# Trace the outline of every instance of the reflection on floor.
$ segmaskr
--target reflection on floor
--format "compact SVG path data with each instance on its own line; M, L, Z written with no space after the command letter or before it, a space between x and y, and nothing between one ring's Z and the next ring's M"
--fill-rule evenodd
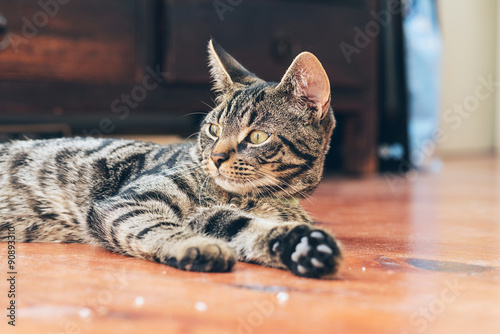
M322 226L334 231L343 244L346 258L338 279L327 281L298 278L287 272L239 262L231 274L204 274L183 272L161 265L110 253L90 246L69 244L18 244L17 320L15 329L8 325L5 315L0 323L1 333L320 333L500 333L500 164L496 159L484 159L447 161L442 173L437 175L409 175L405 177L390 175L361 179L326 178L313 197L302 202ZM7 282L4 277L0 282L1 306L7 307ZM2 270L7 276L6 245L0 244Z

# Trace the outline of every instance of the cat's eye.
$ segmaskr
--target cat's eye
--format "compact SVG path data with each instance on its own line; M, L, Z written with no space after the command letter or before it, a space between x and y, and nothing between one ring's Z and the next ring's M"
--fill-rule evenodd
M251 132L249 136L249 141L253 144L260 144L266 141L269 137L270 136L266 133L262 131L255 130Z
M220 126L215 124L211 124L209 128L209 133L213 136L217 138L220 137L222 131Z

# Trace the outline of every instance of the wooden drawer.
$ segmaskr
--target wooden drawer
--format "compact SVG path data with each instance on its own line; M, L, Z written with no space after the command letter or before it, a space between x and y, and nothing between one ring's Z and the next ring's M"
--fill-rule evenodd
M136 0L40 0L1 0L0 5L0 14L6 18L6 30L0 37L0 80L26 80L50 82L57 81L119 83L134 81L136 56L135 46L136 38L135 26L136 22Z
M215 2L204 0L168 0L166 8L168 27L167 49L165 66L169 74L167 80L171 82L194 83L208 83L210 79L207 69L206 52L207 41L212 37L247 68L266 80L279 80L293 59L299 52L307 50L312 52L320 59L329 75L333 86L356 87L365 86L368 77L373 76L373 47L369 46L364 52L354 57L349 64L340 48L342 42L353 44L354 27L364 28L366 24L371 18L369 13L376 1L353 0L349 1L294 1L264 0L242 1L236 6L229 5L230 1L220 1L230 7L225 12L215 10Z

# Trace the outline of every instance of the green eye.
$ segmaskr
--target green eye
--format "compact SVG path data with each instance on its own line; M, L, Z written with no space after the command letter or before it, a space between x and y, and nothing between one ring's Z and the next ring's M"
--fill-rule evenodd
M222 131L220 126L215 124L211 124L209 128L209 133L215 137L220 137Z
M255 130L251 132L249 138L250 142L254 144L260 144L266 141L269 137L270 136L266 133L262 131Z

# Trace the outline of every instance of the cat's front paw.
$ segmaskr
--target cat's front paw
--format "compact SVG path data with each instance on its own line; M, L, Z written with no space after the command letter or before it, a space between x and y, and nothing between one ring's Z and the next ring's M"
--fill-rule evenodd
M301 225L292 229L285 238L282 256L282 260L289 269L295 274L302 277L319 278L332 275L336 273L340 266L342 258L338 242L332 236L321 230L312 228L306 225Z
M236 262L236 258L234 250L225 244L210 243L188 247L183 251L181 256L177 259L171 259L166 263L176 268L188 271L207 272L227 272L231 270Z

